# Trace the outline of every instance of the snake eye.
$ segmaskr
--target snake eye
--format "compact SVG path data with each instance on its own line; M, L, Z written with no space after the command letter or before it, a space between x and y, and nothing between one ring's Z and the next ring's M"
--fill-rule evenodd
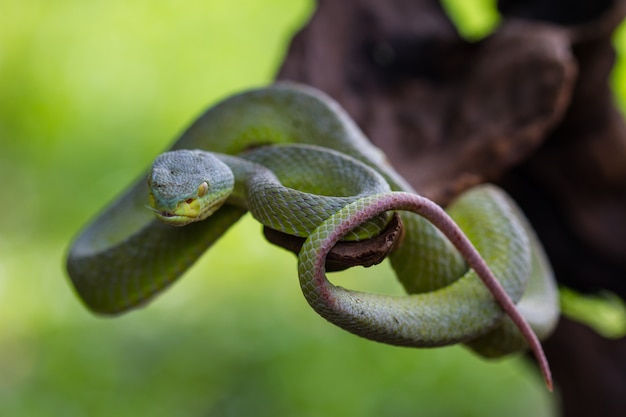
M197 195L198 197L202 197L206 195L208 193L209 187L207 182L206 181L201 183L197 190Z

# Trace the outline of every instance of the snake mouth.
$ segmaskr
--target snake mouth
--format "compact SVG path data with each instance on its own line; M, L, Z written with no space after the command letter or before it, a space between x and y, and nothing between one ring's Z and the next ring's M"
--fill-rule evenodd
M181 202L172 210L166 210L157 208L147 205L150 210L154 212L158 220L164 223L174 226L184 226L194 222L203 220L210 216L222 206L223 201L214 201L209 206L201 207L197 200L193 201L185 201Z
M177 213L166 211L158 210L154 210L156 216L161 222L175 226L182 226L186 225L195 221L196 219L195 217Z
M193 215L194 213L187 214L175 211L159 209L154 207L150 205L145 205L145 207L154 213L157 218L160 222L175 226L183 226L191 223L198 220L197 216Z

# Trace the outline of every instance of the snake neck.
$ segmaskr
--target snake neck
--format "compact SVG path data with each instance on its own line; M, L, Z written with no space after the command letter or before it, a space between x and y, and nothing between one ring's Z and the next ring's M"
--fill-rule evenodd
M223 154L213 154L230 169L234 178L234 183L232 189L226 201L227 204L250 210L250 184L260 179L265 178L278 183L280 182L269 169L262 165L238 156L234 156Z

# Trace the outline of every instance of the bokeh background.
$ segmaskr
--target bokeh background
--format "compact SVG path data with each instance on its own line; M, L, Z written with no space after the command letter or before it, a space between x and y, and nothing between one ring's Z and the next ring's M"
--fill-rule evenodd
M459 346L425 351L386 346L357 338L325 322L310 309L300 293L294 256L268 244L261 236L260 227L248 218L240 222L175 285L148 307L113 319L93 316L76 297L64 271L64 256L73 236L99 209L132 181L204 108L232 93L271 82L291 36L306 20L315 6L311 0L174 1L122 0L0 0L0 416L503 416L549 416L555 414L554 398L547 393L535 368L521 357L487 363ZM497 14L485 8L490 1L447 1L446 5L466 37L479 39L497 24ZM348 287L400 293L387 264L375 268L355 269L335 276L334 281ZM622 100L626 92L621 60L615 70L614 87ZM619 49L625 50L624 29L615 38Z

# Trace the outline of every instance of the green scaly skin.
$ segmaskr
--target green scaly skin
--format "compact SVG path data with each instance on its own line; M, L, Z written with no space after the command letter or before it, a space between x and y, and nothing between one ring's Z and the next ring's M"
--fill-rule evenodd
M502 284L489 284L489 269L483 270L480 276L490 286L488 291L478 280L474 269L468 269L463 257L475 268L466 246L462 255L454 247L458 242L447 239L437 227L448 233L444 222L436 227L420 213L401 212L406 237L390 256L394 271L409 293L421 293L401 298L349 292L322 284L323 269L309 277L311 258L319 263L321 255L311 257L304 248L299 258L299 272L305 296L311 305L326 318L357 334L388 343L415 346L434 346L469 341L471 348L486 356L499 356L525 347L528 341L540 360L547 381L550 375L533 333L529 335L513 304L519 301L542 336L548 335L556 323L558 308L551 273L538 243L525 232L527 225L515 208L500 192L490 189L461 198L451 210L454 218L481 253ZM371 196L345 200L331 212L348 203L336 214L322 214L321 225L282 227L271 219L284 219L279 207L268 209L276 199L263 200L263 190L258 205L242 181L235 185L236 193L204 221L193 222L179 229L159 221L145 205L151 199L144 177L131 187L87 226L73 243L68 256L67 268L76 290L89 308L100 314L117 314L144 304L170 285L248 209L270 227L309 237L306 244L319 248L319 232L330 233L333 239L342 237L348 230L339 233L333 224L354 217L349 210L356 206L366 211L372 208ZM295 175L287 162L271 163L277 156L265 160L259 146L302 143L331 149L360 161L377 172L391 190L406 192L366 191L370 195L418 197L407 183L388 165L382 152L369 143L354 123L334 101L316 90L291 84L280 84L268 88L246 92L232 97L211 108L185 132L171 149L199 149L227 155L240 155L269 169L284 182ZM201 210L199 200L212 192L199 181L188 183L189 188L179 194L185 203L181 211L195 217ZM152 201L161 220L181 220L171 213L179 206L175 198L153 197ZM342 304L360 303L366 319L358 319L352 307L328 308L328 288L335 288ZM380 222L368 222L355 239L366 237L380 229ZM335 177L328 184L342 188ZM304 164L293 164L298 172ZM510 317L503 321L504 314L501 306ZM390 205L391 209L407 209Z

